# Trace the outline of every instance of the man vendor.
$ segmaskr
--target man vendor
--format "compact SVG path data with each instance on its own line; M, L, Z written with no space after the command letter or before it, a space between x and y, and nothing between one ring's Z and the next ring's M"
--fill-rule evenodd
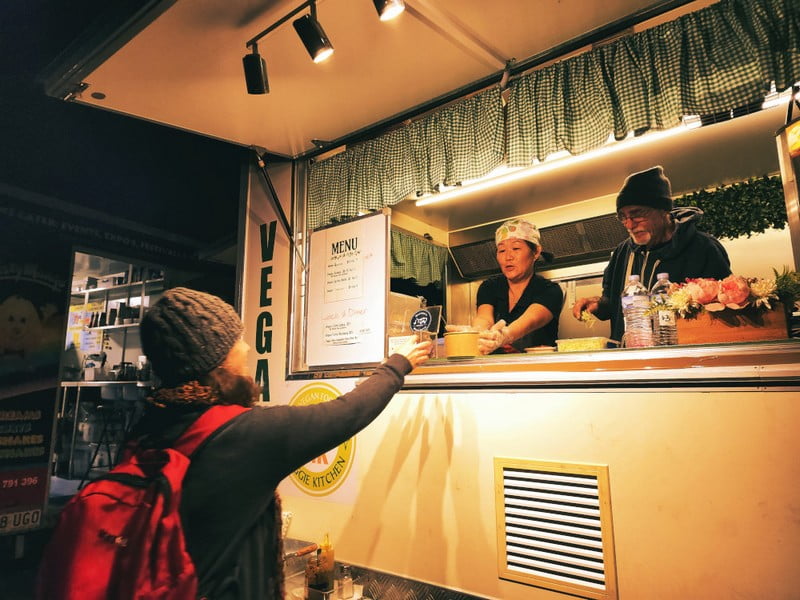
M501 274L490 277L481 284L477 293L477 313L472 325L479 331L479 349L482 354L489 354L493 352L524 352L525 348L544 345L553 346L558 334L558 321L565 297L559 285L546 279L535 273L535 264L540 257L549 258L549 253L543 253L540 233L534 224L524 219L514 219L505 222L495 231L496 257L501 270Z
M673 208L671 185L661 166L655 166L644 171L634 173L627 177L617 197L617 216L628 232L629 238L619 244L612 254L604 272L602 296L577 299L572 308L573 316L581 321L584 310L602 320L611 319L611 338L620 341L624 332L624 324L621 306L621 295L624 286L631 274L638 274L643 285L649 290L655 281L658 273L668 273L671 281L682 284L687 278L709 278L722 279L731 274L730 262L726 251L717 239L706 233L697 230L696 225L704 213L696 207Z

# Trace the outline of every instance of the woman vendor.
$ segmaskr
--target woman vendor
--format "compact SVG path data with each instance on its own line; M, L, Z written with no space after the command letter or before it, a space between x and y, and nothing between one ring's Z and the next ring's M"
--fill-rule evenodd
M541 257L551 259L551 255L542 251L540 233L534 224L524 219L514 219L505 222L496 231L496 257L501 270L501 274L490 277L481 284L477 293L477 313L472 325L480 332L479 349L482 354L489 354L493 352L523 352L526 348L545 345L554 346L558 333L558 321L564 300L564 295L559 285L535 274L535 263Z

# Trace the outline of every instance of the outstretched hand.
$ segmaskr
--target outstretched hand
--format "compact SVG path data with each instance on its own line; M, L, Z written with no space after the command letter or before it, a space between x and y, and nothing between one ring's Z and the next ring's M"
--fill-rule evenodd
M395 353L405 356L411 365L413 369L419 366L428 360L432 351L433 346L431 340L426 340L418 343L415 336L396 348Z

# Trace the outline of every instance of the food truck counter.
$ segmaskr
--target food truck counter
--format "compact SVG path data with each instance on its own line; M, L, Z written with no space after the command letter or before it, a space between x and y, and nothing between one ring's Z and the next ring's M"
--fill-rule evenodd
M443 358L433 359L407 377L404 389L456 388L460 389L513 387L572 388L597 388L626 386L647 387L667 384L671 387L700 387L773 388L787 386L800 386L800 340L788 339L768 342L658 347L642 349L618 348L584 352L555 352L544 354L506 354L455 360Z

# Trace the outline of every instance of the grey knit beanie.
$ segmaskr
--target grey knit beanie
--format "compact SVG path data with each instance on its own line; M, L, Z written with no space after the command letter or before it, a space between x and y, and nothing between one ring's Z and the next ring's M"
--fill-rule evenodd
M667 211L672 210L673 204L670 181L664 174L662 166L655 166L649 169L629 175L626 179L617 197L616 205L618 210L624 206L635 205L647 206Z
M243 332L242 322L232 306L216 296L187 288L178 287L169 290L148 310L141 323L141 335L142 349L165 386L170 387L195 379L219 366L224 360Z

